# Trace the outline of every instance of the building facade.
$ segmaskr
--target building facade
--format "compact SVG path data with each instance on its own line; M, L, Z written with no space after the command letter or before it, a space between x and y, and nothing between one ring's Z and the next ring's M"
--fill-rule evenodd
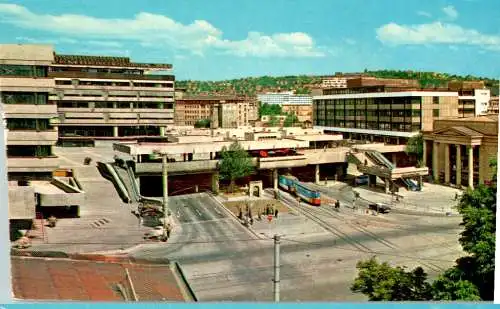
M302 123L304 122L308 122L312 123L312 115L313 107L312 103L308 104L282 104L282 111L285 113L291 113L296 115L298 119L298 121Z
M497 96L495 97L491 97L490 101L489 102L488 109L487 113L490 114L498 114L499 112L499 97Z
M176 100L175 117L175 124L179 126L194 126L197 121L204 119L213 119L213 112L217 113L217 127L228 128L250 125L248 124L257 119L258 110L256 102L254 99L244 97L192 96L183 95Z
M303 105L308 104L312 104L312 96L308 95L296 95L291 91L287 92L273 93L257 94L257 100L263 104L278 104L282 105L285 104L290 105L294 104Z
M490 165L490 161L497 158L498 148L498 115L477 116L476 117L436 120L432 131L423 132L424 142L424 152L423 163L431 169L434 180L441 183L457 186L459 187L466 186L473 188L479 184L489 184L493 179L494 170Z
M484 82L480 81L453 81L448 83L448 88L450 91L454 91L458 92L459 96L459 104L458 109L459 117L468 118L487 114L490 98L490 90L485 88Z
M316 96L313 99L313 124L319 128L332 132L341 133L345 136L394 143L398 140L403 143L410 137L421 131L432 131L434 119L453 117L457 117L458 105L458 93L452 92L397 91L399 92L356 93Z
M61 143L83 143L97 139L121 139L135 136L154 135L164 135L164 127L174 124L174 76L167 73L173 67L169 64L154 64L132 63L129 58L121 57L59 55L55 54L53 62L49 68L48 76L54 80L55 87L48 100L57 104L59 116L59 138ZM162 74L149 74L159 70Z
M55 84L54 79L48 76L49 70L54 58L52 47L41 45L35 47L28 45L0 45L0 96L2 112L7 131L7 160L9 180L20 180L50 178L53 170L58 167L58 162L53 152L53 147L56 143L58 138L57 123L57 105L49 99L49 95L54 91Z

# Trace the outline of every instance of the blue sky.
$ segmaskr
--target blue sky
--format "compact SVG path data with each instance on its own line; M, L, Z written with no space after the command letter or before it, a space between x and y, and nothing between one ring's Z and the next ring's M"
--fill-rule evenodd
M40 0L0 1L0 43L33 43L54 44L57 53L128 56L137 62L173 63L177 79L217 80L262 75L323 74L360 71L366 69L404 69L434 71L498 78L500 70L500 0L230 0L146 0L138 1L116 0Z

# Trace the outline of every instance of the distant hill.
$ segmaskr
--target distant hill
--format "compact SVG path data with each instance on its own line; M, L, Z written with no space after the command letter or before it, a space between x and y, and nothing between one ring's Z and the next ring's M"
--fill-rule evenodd
M325 76L318 76L298 75L296 76L288 76L274 77L270 76L252 77L220 81L176 81L176 87L181 88L185 88L188 94L234 95L255 96L259 93L279 91L295 90L299 94L309 94L312 88L319 86ZM490 78L485 78L468 75L464 76L455 75L444 73L407 71L387 70L381 70L377 71L364 71L361 75L383 78L391 78L414 79L418 80L423 87L438 86L443 86L449 81L456 80L460 81L481 80L485 81L486 86L491 89L493 95L498 95L498 81Z

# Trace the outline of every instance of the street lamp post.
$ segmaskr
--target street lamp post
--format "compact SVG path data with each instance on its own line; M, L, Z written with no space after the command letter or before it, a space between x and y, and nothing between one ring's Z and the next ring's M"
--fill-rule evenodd
M168 167L167 156L166 152L161 154L162 158L162 173L163 195L163 201L162 205L163 215L163 236L166 237L167 235L167 229L168 225L167 218L168 220L171 214L168 205Z

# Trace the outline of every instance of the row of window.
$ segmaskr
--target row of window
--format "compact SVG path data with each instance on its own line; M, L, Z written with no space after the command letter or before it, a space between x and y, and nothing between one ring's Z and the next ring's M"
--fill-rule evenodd
M27 146L9 145L7 148L7 156L10 157L48 157L53 155L51 146L45 145Z
M49 119L26 119L11 118L7 119L7 129L12 130L48 130L53 128L50 124Z
M383 117L409 117L407 118L416 117L421 117L421 110L379 110L381 111L372 110L327 110L326 114L327 118L343 116L370 116L374 117L378 116ZM326 112L318 110L314 113L319 117L324 116Z
M321 120L316 120L314 125L322 126L363 129L378 130L392 131L409 132L419 131L421 128L419 123L398 123L365 121L356 121L334 120L327 120L329 121Z
M139 109L143 108L150 109L174 109L174 103L154 102L99 102L90 102L68 101L59 101L56 105L60 108L88 108L92 108L103 109L115 109L113 108L122 109Z
M79 86L77 85L86 86L99 86L122 87L145 87L166 88L172 88L174 83L152 83L130 82L121 82L99 81L80 81L76 79L72 80L56 80L55 83L57 85L70 85Z
M5 104L25 104L42 105L46 105L48 102L48 93L42 93L20 92L1 92L1 102Z
M30 77L47 77L47 67L40 66L26 65L16 65L0 64L0 76L7 76Z
M314 105L325 106L333 106L354 105L359 106L372 105L391 104L389 105L398 104L404 104L410 106L416 104L421 104L421 97L383 97L381 98L353 98L331 99L315 99L313 102ZM438 101L439 103L439 97L432 97Z

